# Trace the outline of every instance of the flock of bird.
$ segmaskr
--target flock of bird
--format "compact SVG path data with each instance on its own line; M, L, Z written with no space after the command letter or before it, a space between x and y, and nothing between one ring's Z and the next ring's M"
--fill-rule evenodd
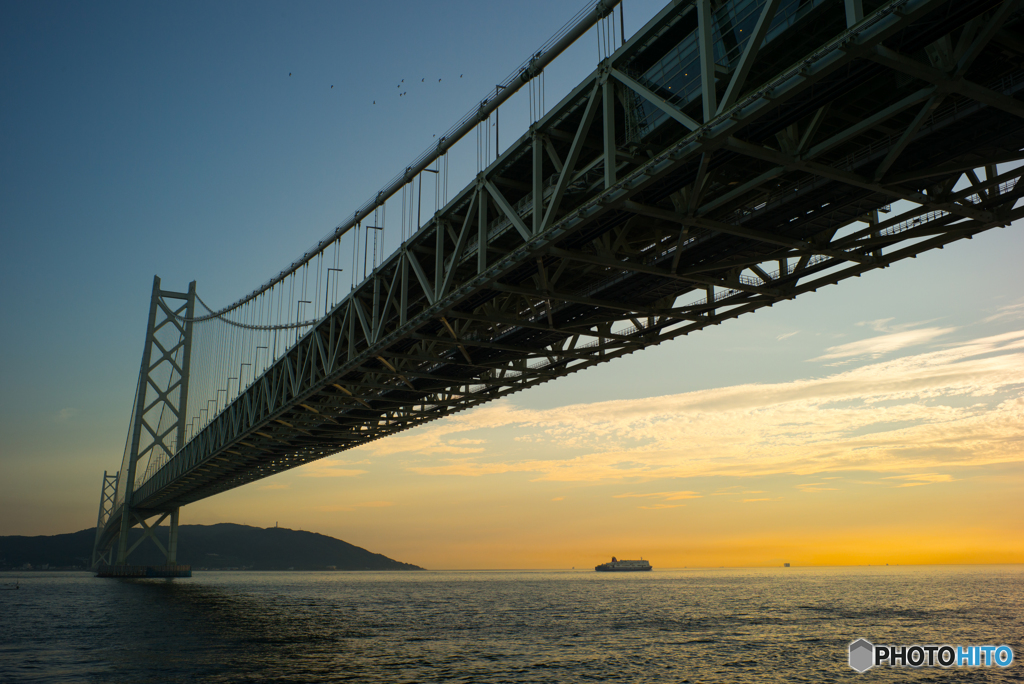
M401 92L399 92L399 97L403 97L407 94L407 91L403 90L403 84L405 83L405 79L401 79L399 84L395 85ZM425 83L425 77L421 79L421 83ZM463 78L465 74L460 74L459 79ZM442 82L442 78L438 78L438 83ZM292 77L292 72L289 72L289 77ZM376 100L373 100L373 104L376 105ZM333 90L333 84L329 87Z
M399 84L395 86L400 90L399 97L403 97L408 94L408 91L404 90L403 87L405 83L405 79L401 79ZM421 79L421 83L425 83L425 77ZM438 83L442 82L442 78L438 78ZM460 74L459 78L463 78L464 74ZM373 103L375 106L376 102L374 99Z

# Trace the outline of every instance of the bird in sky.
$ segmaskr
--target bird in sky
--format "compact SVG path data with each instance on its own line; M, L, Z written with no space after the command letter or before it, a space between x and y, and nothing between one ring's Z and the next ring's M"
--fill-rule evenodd
M464 75L465 74L460 74L460 78L462 78Z
M424 82L425 80L425 78L423 78L422 77L421 82Z
M440 82L443 80L440 78L439 77L438 82Z
M373 102L374 106L375 104L375 99Z
M289 72L289 76L292 76L292 74L293 73Z

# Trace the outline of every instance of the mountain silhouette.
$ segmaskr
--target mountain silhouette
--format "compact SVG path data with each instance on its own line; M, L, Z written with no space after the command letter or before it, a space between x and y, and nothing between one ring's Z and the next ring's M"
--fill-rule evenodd
M307 570L422 570L418 566L398 561L322 534L285 528L261 528L229 523L211 525L183 525L179 527L177 563L191 565L194 569ZM96 528L89 528L75 533L46 536L0 536L0 569L20 569L29 564L35 569L87 569L90 564ZM165 558L154 543L147 540L131 553L127 562L139 565L159 565L165 563ZM143 534L137 527L129 533L129 547ZM167 546L167 527L158 528L157 537Z

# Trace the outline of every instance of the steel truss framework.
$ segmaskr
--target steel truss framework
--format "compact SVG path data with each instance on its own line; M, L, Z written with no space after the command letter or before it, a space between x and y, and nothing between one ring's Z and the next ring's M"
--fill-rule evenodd
M732 0L671 3L481 174L129 498L137 520L447 415L900 261L1022 218L1020 168L998 175L995 165L1024 159L1023 37L1020 0ZM698 54L694 62L683 59L687 44ZM109 521L100 546L113 534Z
M185 415L187 406L192 335L191 319L195 314L196 282L192 282L187 293L161 290L160 278L155 276L139 382L121 470L117 475L104 475L92 563L94 567L112 564L113 542L118 541L115 563L122 566L132 551L147 538L151 539L166 557L168 565L176 563L178 508L166 510L153 526L144 521L151 516L142 514L132 506L140 461L148 464L148 469L155 469L168 461L184 441ZM169 544L166 548L154 533L154 528L170 516ZM146 533L129 548L128 530L138 523Z

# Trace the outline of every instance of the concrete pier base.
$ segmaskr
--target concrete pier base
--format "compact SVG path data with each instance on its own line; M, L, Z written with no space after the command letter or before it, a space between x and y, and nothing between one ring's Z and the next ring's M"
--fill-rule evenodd
M98 569L96 577L109 578L177 578L192 577L191 565L161 565L157 566L135 565L115 565L113 566L104 566Z

